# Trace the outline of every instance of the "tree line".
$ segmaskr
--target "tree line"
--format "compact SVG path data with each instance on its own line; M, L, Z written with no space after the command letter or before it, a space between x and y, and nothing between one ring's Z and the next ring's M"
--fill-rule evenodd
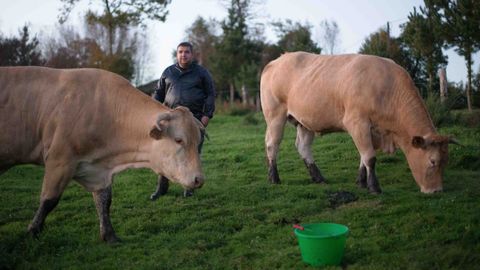
M145 35L146 23L150 20L165 21L168 16L168 6L172 0L143 0L137 1L97 0L100 11L87 10L84 17L85 29L83 36L74 28L65 25L72 10L80 0L59 0L64 4L58 18L61 24L58 37L51 37L41 44L37 36L32 37L27 26L20 29L18 37L4 37L0 32L0 65L41 65L60 68L95 67L109 70L119 74L136 84L142 81L145 68L148 46ZM262 2L253 0L221 0L226 10L226 16L221 20L207 19L200 16L185 31L185 38L195 46L195 59L211 71L221 99L232 101L242 98L241 89L258 89L260 74L265 65L285 52L298 50L321 54L326 53L333 54L339 46L339 28L335 21L323 20L319 25L322 31L319 43L315 41L312 25L308 22L304 23L287 20L278 20L265 24L258 23L255 8ZM480 71L472 70L474 60L472 56L480 50L480 2L473 0L424 0L424 6L411 10L407 22L401 25L401 34L397 37L391 37L389 24L375 32L363 41L359 53L376 55L389 58L401 65L409 72L424 98L438 94L438 69L447 65L448 59L443 50L452 48L464 58L468 73L465 86L450 85L449 91L455 91L465 97L463 104L470 110L475 106L480 106ZM265 32L267 28L274 29L278 39L275 43L266 42Z

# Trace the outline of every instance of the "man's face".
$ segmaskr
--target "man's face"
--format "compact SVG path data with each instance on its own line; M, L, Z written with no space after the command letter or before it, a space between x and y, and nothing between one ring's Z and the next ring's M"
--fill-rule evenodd
M189 47L183 46L179 46L177 49L176 57L179 64L182 68L187 68L190 64L192 60L193 55Z

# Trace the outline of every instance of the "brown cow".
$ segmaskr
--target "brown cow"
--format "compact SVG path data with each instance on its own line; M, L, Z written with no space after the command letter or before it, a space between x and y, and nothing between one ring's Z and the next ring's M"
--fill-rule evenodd
M382 149L387 152L393 152L398 146L404 152L414 177L422 192L429 193L442 190L442 174L448 159L448 143L453 141L448 137L438 135L434 127L424 104L407 72L393 61L375 56L361 55L322 56L303 52L296 52L283 55L266 66L261 77L261 101L267 126L265 141L269 170L269 180L273 183L280 183L276 163L276 159L285 124L288 120L297 126L296 146L307 167L314 182L324 182L324 179L314 162L311 150L311 145L315 134L322 134L339 131L347 131L351 136L361 156L359 172L357 183L362 187L368 187L369 192L376 193L381 192L375 173L376 149Z
M135 89L128 81L117 75L109 72L95 69L78 69L64 70L36 67L1 67L0 72L0 143L0 173L17 164L36 164L45 166L45 171L40 200L40 205L28 229L35 237L41 230L46 216L57 204L64 190L72 178L93 194L100 221L100 236L104 241L113 242L118 240L110 222L109 209L111 202L111 184L114 175L128 168L151 168L155 173L163 175L189 189L198 188L203 184L203 175L197 150L200 139L200 131L201 125L185 107L171 110Z

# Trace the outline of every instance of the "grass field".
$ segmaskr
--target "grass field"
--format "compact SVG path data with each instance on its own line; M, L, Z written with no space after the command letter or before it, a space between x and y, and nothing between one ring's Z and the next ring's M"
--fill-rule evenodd
M348 134L337 133L318 138L314 143L314 154L320 169L329 182L325 185L310 184L307 171L294 147L295 130L288 126L280 151L278 164L282 185L268 184L263 144L265 125L261 114L246 116L217 115L208 128L210 139L204 146L203 159L206 183L193 197L183 198L181 186L171 184L169 193L153 203L148 197L154 191L156 176L148 170L130 170L117 175L113 184L112 223L123 243L109 246L100 241L98 223L92 196L73 181L62 197L58 206L47 218L44 231L37 240L26 234L26 229L37 208L43 172L43 168L34 166L17 166L0 177L0 269L290 269L314 269L301 261L300 252L292 228L293 223L334 222L347 225L350 229L342 266L328 269L477 269L480 265L480 128L449 127L440 129L441 133L454 135L464 146L450 146L450 163L445 173L444 192L431 195L420 194L402 153L392 155L378 154L377 173L383 191L382 195L373 195L356 187L355 180L358 164L358 155ZM331 193L348 190L359 198L355 201L345 204L333 201Z

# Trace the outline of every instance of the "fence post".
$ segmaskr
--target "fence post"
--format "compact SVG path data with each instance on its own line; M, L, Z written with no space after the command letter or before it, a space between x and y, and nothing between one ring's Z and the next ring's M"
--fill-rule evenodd
M234 91L235 91L233 83L230 83L230 102L229 100L230 104L230 107L233 108L234 100Z
M242 85L241 92L242 90L242 102L245 107L248 106L249 101L248 99L248 95L245 85Z
M439 81L440 87L440 99L441 103L444 103L447 96L448 86L448 84L446 76L446 72L445 68L440 68L438 71L439 78L440 82Z
M256 111L259 112L261 111L260 93L258 92L255 97L255 99Z

